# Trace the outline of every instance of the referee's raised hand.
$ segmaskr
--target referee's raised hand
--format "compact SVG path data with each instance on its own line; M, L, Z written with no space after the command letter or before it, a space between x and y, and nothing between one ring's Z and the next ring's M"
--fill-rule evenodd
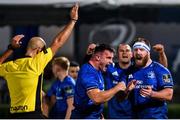
M21 41L24 36L25 35L19 34L21 35L17 35L12 38L11 42L11 46L15 49L20 47L22 43Z
M72 7L70 15L71 19L72 20L76 22L78 19L78 14L79 4L77 3Z

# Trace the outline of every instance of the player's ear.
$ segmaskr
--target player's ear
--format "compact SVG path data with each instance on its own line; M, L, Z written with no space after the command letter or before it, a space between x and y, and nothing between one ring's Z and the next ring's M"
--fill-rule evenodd
M95 57L98 62L100 60L100 56L99 55L95 55L97 56Z
M98 56L98 60L100 60L100 56Z

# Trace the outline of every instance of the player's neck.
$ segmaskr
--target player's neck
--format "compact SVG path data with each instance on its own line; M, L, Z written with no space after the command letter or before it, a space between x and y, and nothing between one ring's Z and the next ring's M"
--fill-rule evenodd
M153 62L151 61L153 60L149 59L146 64L143 68L144 68L148 66Z
M97 62L90 60L89 63L90 64L97 70L99 70L99 67Z
M131 62L119 62L119 64L120 68L125 69L127 69L131 64Z
M34 57L37 53L35 50L28 50L25 55L26 56Z
M58 78L60 81L64 81L64 78L69 75L67 74L69 73L65 72L64 73L58 76Z

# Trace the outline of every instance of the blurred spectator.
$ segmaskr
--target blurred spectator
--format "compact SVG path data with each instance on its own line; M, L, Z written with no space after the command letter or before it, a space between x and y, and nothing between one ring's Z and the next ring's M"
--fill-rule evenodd
M80 69L80 68L79 64L75 61L71 61L70 64L69 70L68 73L75 81L77 79L78 73Z
M74 91L75 81L68 75L68 71L70 64L69 60L65 57L58 57L54 59L52 63L52 67L53 73L57 80L54 82L47 94L47 95L50 99L49 106L49 118L67 119L69 119L71 114L72 108L73 110Z

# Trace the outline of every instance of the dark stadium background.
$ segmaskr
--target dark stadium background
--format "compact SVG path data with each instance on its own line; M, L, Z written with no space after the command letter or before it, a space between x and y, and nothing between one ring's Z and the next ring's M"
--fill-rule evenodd
M168 60L169 68L172 73L174 80L174 96L172 101L168 104L169 110L169 118L180 118L180 91L179 87L180 83L180 13L180 5L148 5L144 4L138 5L125 5L117 7L105 7L101 5L97 4L93 4L81 7L80 8L79 15L79 19L76 26L74 31L70 39L60 50L57 55L65 56L72 60L76 60L81 64L88 44L93 42L98 43L104 42L112 45L115 49L119 43L124 42L131 44L135 36L136 37L144 37L150 40L152 44L160 43L164 45ZM8 44L11 37L17 34L25 34L25 37L23 41L23 46L27 45L28 40L33 36L40 36L44 38L48 44L51 40L61 28L64 24L68 22L69 18L69 7L55 7L51 5L19 5L0 5L0 53L2 54L6 49ZM7 87L5 82L2 78L0 81L0 118L8 118L9 97ZM50 67L51 67L50 63L45 70L45 74L44 89L46 92L50 84L52 79L53 79ZM20 49L15 51L15 53L8 60L17 58L22 57L25 51L25 47L23 47ZM158 61L158 56L156 52L152 52L152 56L153 60Z

